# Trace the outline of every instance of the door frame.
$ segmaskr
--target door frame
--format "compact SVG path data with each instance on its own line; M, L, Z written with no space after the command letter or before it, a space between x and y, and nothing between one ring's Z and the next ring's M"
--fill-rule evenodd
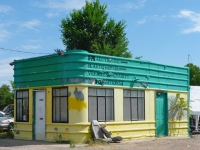
M32 140L36 140L35 137L35 126L36 114L35 116L36 108L36 92L40 91L44 91L45 93L45 125L46 123L46 89L33 89L33 102L32 106L33 104L32 116L33 120L32 118Z
M158 93L163 94L164 94L164 105L167 107L163 107L166 109L163 110L165 119L164 121L165 125L165 132L164 136L168 136L169 129L168 128L168 92L164 91L156 91L155 94L155 107L156 105L155 109L156 107L155 112L155 125L156 129L155 132L156 130L155 135L157 136L161 136L157 134L157 126L156 128L157 120L157 113L156 115L157 111L157 94L160 94Z

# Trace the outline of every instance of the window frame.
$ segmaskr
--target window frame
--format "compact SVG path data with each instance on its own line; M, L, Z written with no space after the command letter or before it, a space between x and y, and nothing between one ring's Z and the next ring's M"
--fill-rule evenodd
M96 116L96 120L99 122L110 122L114 121L115 116L114 111L115 113L114 108L114 90L113 88L98 88L88 87L88 122L90 122L89 113L89 106L90 108L89 102L89 98L91 97L95 97L96 99L96 109L97 107L96 114L97 112ZM112 118L111 120L107 120L106 113L106 108L107 104L106 106L107 97L111 97L112 99L112 109L113 107L112 114ZM98 119L100 115L99 114L99 109L98 111L99 107L98 107L99 105L99 98L103 98L105 99L105 103L104 107L105 105L105 111L104 109L105 115L105 120L100 120ZM105 91L105 95L103 96L98 96L97 91L98 90L100 89L104 89ZM90 95L89 93L89 89L95 89L96 91L96 95ZM107 89L110 90L112 90L112 96L106 96L106 91Z
M69 114L68 105L69 107L68 102L68 87L56 87L58 88L54 87L56 88L52 88L52 123L69 123ZM62 121L61 120L61 99L62 97L66 97L67 99L67 121L66 122ZM60 118L59 120L61 121L54 121L53 117L54 119L54 97L56 98L59 97L59 106L60 104L59 108ZM60 94L59 92L59 96L54 96L54 89L55 91L56 89L60 90L61 89L67 89L67 95L65 96L60 96Z
M16 90L16 122L29 122L29 90ZM28 109L27 114L28 112L27 119L28 120L23 120L23 112L24 114L23 105L24 99L28 99ZM22 100L22 117L21 121L20 119L18 119L17 115L18 115L17 111L18 113L18 103L17 102L18 100ZM23 92L24 92L27 91L28 93L28 97L23 97ZM18 98L18 92L22 92L22 98Z
M136 90L124 89L123 92L123 121L141 121L145 120L145 90ZM129 116L130 114L130 118L129 120L125 120L124 115L124 110L125 112L124 107L125 104L124 99L126 99L124 98L129 99L130 106L129 110L130 108ZM139 99L141 99L142 97L144 101L143 108L144 119L139 119ZM132 109L133 98L134 99L138 100L137 101L137 119L132 119L133 110ZM128 97L126 96L125 98L124 91L128 91L130 92L130 96ZM131 96L131 91L137 91L137 96ZM139 96L138 97L138 93L139 91L143 91L143 97Z

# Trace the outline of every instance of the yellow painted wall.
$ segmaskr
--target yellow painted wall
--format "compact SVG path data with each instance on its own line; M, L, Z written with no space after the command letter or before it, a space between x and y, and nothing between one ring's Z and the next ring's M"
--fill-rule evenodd
M56 139L65 140L71 140L77 143L84 142L91 138L91 123L88 122L88 86L78 86L72 85L68 87L69 95L68 99L69 117L69 123L52 123L52 87L46 87L46 141L55 141ZM151 137L155 137L156 130L155 123L155 112L156 114L155 103L156 99L155 94L155 90L147 89L145 91L145 121L123 121L123 88L114 88L114 121L112 122L106 122L107 126L106 125L106 129L112 133L112 136L121 136L125 139L130 139ZM29 123L15 122L15 139L32 139L32 128L33 94L32 96L33 91L31 88L29 91ZM169 122L169 136L177 136L179 125L180 124ZM180 126L179 135L188 135L187 126L188 121L186 119L181 122ZM181 97L184 97L187 101L187 93L181 93ZM176 95L177 92L168 92L168 96L171 95ZM82 99L74 93L79 93L79 96L82 95ZM16 102L15 104L15 110L16 108ZM106 124L103 122L101 124Z
M115 89L114 92L114 116L115 122L122 122L123 120L123 90L121 89Z
M88 121L88 88L86 87L85 87L72 86L68 87L68 93L72 94L68 97L68 102L69 118L69 123L87 123ZM82 95L80 93L84 94L83 95L83 99L81 99L78 97L76 97L75 92L79 93L78 94L78 95Z
M174 120L170 119L170 115L169 117L169 121L168 126L169 130L168 134L169 132L169 136L188 136L188 116L186 111L185 114L185 115L181 121L180 123L178 120ZM180 94L180 96L182 99L183 97L186 102L188 101L188 95L187 93L173 92L168 92L168 102L171 100L169 99L172 95L172 97L176 97L177 94Z
M52 123L52 88L51 87L47 87L46 90L46 124Z
M155 107L155 100L156 102L155 92L156 91L147 89L146 91L145 89L145 121L154 121L155 123L155 114L156 110Z
M68 89L68 95L69 93L68 100L68 109L69 123L64 124L62 123L52 123L52 97L51 99L52 94L52 90L50 88L46 90L49 91L49 96L47 96L46 104L47 108L46 112L48 113L46 114L51 114L46 116L46 140L49 141L54 141L57 139L62 138L59 140L71 140L74 142L79 143L85 141L90 138L91 138L90 127L90 123L88 123L88 88L83 86L69 86ZM78 93L78 96L82 95L84 99L80 99L75 93Z

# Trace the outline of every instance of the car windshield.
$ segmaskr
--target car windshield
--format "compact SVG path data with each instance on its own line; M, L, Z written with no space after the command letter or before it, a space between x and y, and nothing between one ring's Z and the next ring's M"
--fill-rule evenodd
M9 106L6 106L3 110L3 112L6 112Z
M5 117L5 116L1 111L0 113L0 117Z
M5 115L5 116L9 117L13 117L14 115L14 111L10 111L10 112Z

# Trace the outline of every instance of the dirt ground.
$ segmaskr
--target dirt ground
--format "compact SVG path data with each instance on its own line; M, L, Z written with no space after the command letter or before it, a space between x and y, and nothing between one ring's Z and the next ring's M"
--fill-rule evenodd
M77 150L200 150L200 134L198 133L194 134L191 138L189 137L167 137L155 138L147 139L129 140L125 140L120 143L114 143L99 145L94 145L94 146L83 144L76 144L76 148L70 148L70 144L61 144L53 143L38 141L27 141L23 140L7 139L0 139L0 150L64 150L68 149Z

